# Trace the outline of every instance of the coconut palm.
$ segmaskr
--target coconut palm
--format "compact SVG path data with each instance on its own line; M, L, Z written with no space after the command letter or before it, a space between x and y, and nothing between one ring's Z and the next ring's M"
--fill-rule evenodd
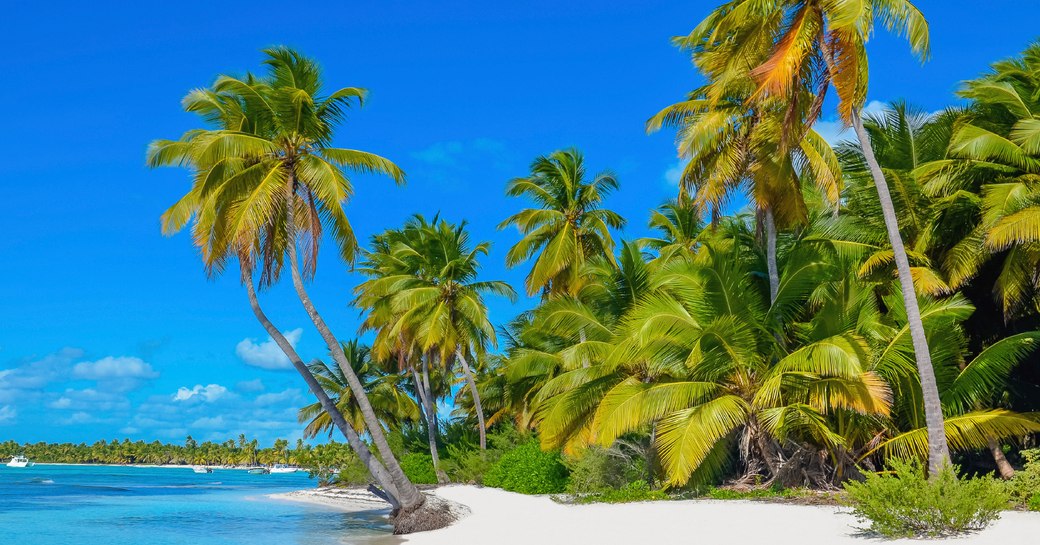
M385 430L399 429L402 423L419 420L419 410L414 400L403 393L401 374L387 372L372 358L370 348L354 339L343 343L343 349L355 373L363 383L367 394ZM329 366L321 360L317 360L308 365L321 385L335 401L338 409L353 427L361 432L366 430L364 419L341 370L336 366ZM315 403L299 409L299 421L307 423L303 436L310 438L325 432L332 434L332 420L319 404Z
M625 221L619 214L601 207L604 197L618 188L618 181L611 172L602 172L587 181L583 155L577 149L566 149L538 158L532 163L529 176L510 180L505 193L510 196L526 196L536 203L538 207L525 209L502 222L499 228L515 225L524 236L507 253L506 262L510 268L530 259L534 261L525 283L527 294L532 295L540 291L546 296L577 293L581 285L579 272L586 261L598 255L613 260L614 241L609 229L623 228Z
M718 98L731 83L749 77L757 82L756 99L787 101L792 117L811 125L817 118L827 89L833 85L838 96L838 111L842 120L853 127L878 194L913 334L917 364L922 381L929 432L929 469L935 475L949 460L941 405L909 262L900 234L897 216L883 172L878 164L862 121L868 78L866 44L876 21L907 37L912 51L922 59L927 57L929 44L928 24L919 10L908 0L870 0L866 2L803 2L799 0L733 0L717 8L687 36L680 39L679 43L695 51L698 65L708 76L714 87L709 94ZM804 117L798 116L799 98L808 87L814 90L814 97ZM789 124L788 129L801 130L797 124Z
M259 270L261 288L277 282L287 257L296 293L351 388L382 461L377 463L344 421L344 433L384 487L401 518L419 508L425 500L401 469L378 423L378 419L338 341L315 308L303 284L314 275L323 232L328 229L345 260L352 262L357 244L342 205L352 192L347 170L384 173L401 182L404 174L391 162L371 153L330 146L335 127L343 120L348 107L364 98L364 89L346 87L324 96L321 70L315 62L286 47L265 49L266 76L219 77L211 89L193 91L184 100L187 111L196 112L217 128L188 131L179 141L155 141L149 149L149 165L186 165L195 171L192 189L163 215L164 231L172 234L194 219L193 234L209 274L220 274L231 259L238 259L254 313L319 398L324 394L291 346L260 309L253 285L253 273ZM331 417L335 419L335 406L322 401Z
M1040 173L1040 73L1040 43L1033 43L1019 57L995 63L990 73L966 83L959 95L973 101L951 136L948 154L918 168L916 173L925 180L930 194L943 199L961 198L968 217L969 233L947 233L956 243L949 251L943 264L950 277L951 287L960 288L978 277L985 265L992 263L997 272L992 282L992 294L1007 322L1034 312L1040 300L1040 277L1036 273L1040 265L1040 228L1040 194L1036 180Z
M802 176L813 180L833 206L837 208L841 176L837 158L829 145L813 130L784 127L786 105L777 100L761 100L749 106L752 89L748 81L733 82L730 90L720 97L711 97L715 87L707 86L693 91L685 101L666 107L646 122L648 133L669 126L677 129L676 141L680 157L687 161L680 179L680 199L692 199L692 204L701 214L710 213L713 219L718 219L735 192L751 195L765 233L766 260L770 298L775 299L780 281L777 259L777 229L803 224L806 219L806 206L802 192ZM793 143L788 135L791 130L801 131L802 137Z

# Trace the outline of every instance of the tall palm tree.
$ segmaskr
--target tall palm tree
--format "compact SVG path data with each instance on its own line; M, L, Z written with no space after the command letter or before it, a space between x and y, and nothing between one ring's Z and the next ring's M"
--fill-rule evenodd
M807 2L800 0L732 0L717 8L687 36L679 42L699 53L699 65L717 85L716 96L732 81L751 76L757 81L756 97L785 100L795 109L802 89L813 88L815 96L804 119L809 126L818 116L827 88L833 85L838 95L838 109L841 119L853 127L878 194L913 335L917 365L921 378L929 431L929 470L934 475L949 462L949 452L944 431L942 408L909 262L901 237L894 205L882 170L874 154L862 118L868 80L866 44L876 21L907 37L912 51L922 59L927 57L929 44L928 24L921 12L908 0L869 0L865 2Z
M581 287L579 272L586 261L594 256L605 256L612 261L614 244L610 229L624 227L625 221L619 214L601 207L604 197L618 188L618 181L611 172L602 172L587 181L583 155L577 149L566 149L537 158L532 164L528 176L511 180L505 189L508 196L526 196L536 203L538 207L525 209L503 221L498 228L515 225L524 236L507 252L507 265L511 267L533 258L534 262L525 282L527 293L531 296L541 291L545 297L576 293Z
M388 444L371 405L341 346L313 305L303 283L314 276L323 230L330 230L344 260L353 262L357 243L342 205L353 191L345 170L383 173L403 182L403 173L391 161L367 152L330 146L335 128L344 118L347 109L366 94L362 88L344 88L324 96L320 66L286 47L265 49L266 76L219 77L211 89L193 91L185 98L185 110L196 112L217 128L188 131L179 141L155 141L149 149L149 164L189 166L195 173L192 189L163 215L164 232L176 232L194 219L193 233L209 274L220 274L231 259L238 259L254 313L321 401L384 488L401 521L422 506L425 498L405 475ZM259 268L261 287L277 282L286 258L298 297L344 375L359 406L382 462L373 458L349 424L336 417L338 411L291 346L260 309L251 275Z

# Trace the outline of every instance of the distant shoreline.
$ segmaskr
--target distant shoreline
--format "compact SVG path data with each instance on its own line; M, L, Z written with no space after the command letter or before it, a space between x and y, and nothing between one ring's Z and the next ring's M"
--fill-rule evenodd
M50 462L34 462L34 465L65 466L80 466L89 467L93 466L100 467L124 467L147 468L192 468L197 466L202 467L209 467L214 469L231 470L248 470L257 467L267 467L265 466L231 466L204 464L124 464L102 463L72 463ZM305 469L300 472L305 472Z
M269 494L265 497L270 499L323 506L345 512L389 511L391 506L385 501L362 488L350 488L322 487L315 489L307 489L281 493Z

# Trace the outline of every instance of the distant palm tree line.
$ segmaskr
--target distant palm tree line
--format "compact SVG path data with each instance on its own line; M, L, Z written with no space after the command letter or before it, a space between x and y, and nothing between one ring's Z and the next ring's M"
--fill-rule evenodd
M222 442L207 441L199 442L189 435L183 444L173 444L156 441L148 442L115 439L111 441L100 440L91 444L81 443L33 443L19 444L13 441L0 443L0 458L23 454L35 462L43 463L128 464L168 464L235 465L242 466L282 464L299 464L307 462L307 454L313 448L299 439L292 448L287 439L277 439L268 447L261 448L258 441L241 435L236 439L228 439Z
M650 444L651 470L671 488L729 478L747 482L828 486L882 465L890 456L919 457L934 472L957 456L984 451L1004 477L1014 472L1003 448L1039 433L1037 387L1019 388L1010 377L1037 371L1018 367L1037 347L1040 266L1040 44L963 87L967 107L927 116L900 102L877 115L863 115L868 73L865 44L876 22L907 37L914 54L928 56L928 23L908 0L878 0L869 4L733 0L716 9L688 35L675 40L709 82L647 121L648 132L673 127L684 166L677 198L650 213L654 237L617 243L613 235L627 222L604 204L621 183L611 172L589 174L578 149L558 150L533 160L528 174L508 182L505 192L533 203L502 221L522 234L505 258L509 267L529 266L524 291L541 297L537 306L496 331L488 317L486 296L516 297L508 284L477 278L490 244L472 242L465 224L418 215L359 246L342 206L353 192L347 172L375 172L403 183L404 173L389 159L332 145L334 129L366 93L351 87L325 94L318 64L287 48L265 49L266 75L220 76L212 87L190 93L183 103L211 126L149 147L149 164L186 166L194 173L190 191L163 215L163 232L174 233L189 225L207 272L216 275L237 262L252 311L307 383L317 401L299 413L309 436L340 431L398 513L415 512L425 501L402 470L386 438L407 426L422 425L439 475L437 401L453 396L457 415L477 429L482 450L486 428L504 420L538 433L543 445L579 457L587 447L635 438ZM334 241L342 260L365 275L352 300L375 338L371 347L338 339L318 312L305 287L315 274L321 241ZM304 362L263 311L256 291L278 282L286 264L302 305L326 344L331 362ZM832 147L812 128L832 87L838 98L838 117L853 128L856 139ZM724 215L725 205L741 194L750 196L750 213Z

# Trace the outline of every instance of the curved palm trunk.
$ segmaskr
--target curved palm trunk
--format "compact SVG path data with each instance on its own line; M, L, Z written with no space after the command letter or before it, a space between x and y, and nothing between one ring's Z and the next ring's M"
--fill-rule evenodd
M352 449L358 454L359 458L386 493L381 495L392 505L394 510L400 509L399 492L397 487L387 470L372 454L367 445L362 442L356 430L347 422L332 400L318 382L289 342L267 317L260 306L252 278L243 268L242 280L246 287L249 301L254 314L263 327L291 362L296 370L302 377L336 427L343 433Z
M333 358L341 369L360 409L370 435L389 474L399 493L397 497L401 505L401 511L408 513L417 509L423 505L425 498L405 474L388 443L363 386L347 360L340 344L324 320L316 310L303 284L298 262L295 235L293 235L288 245L292 282L303 307L326 344ZM291 212L289 222L292 226Z
M994 459L1000 477L1005 480L1013 478L1015 475L1015 471L1013 467L1007 459L1001 447L996 440L990 439L988 442L988 447Z
M428 442L432 461L438 482L442 483L447 481L446 477L443 473L440 467L439 452L437 444L438 423L436 416L436 409L433 398L432 392L432 388L429 376L429 360L432 356L428 354L423 360L422 367L422 388L425 393L423 397L423 401L425 408Z
M779 284L779 278L776 247L777 245L777 233L774 214L771 208L765 208L765 215L766 255L770 297L770 305L774 303L778 294Z
M893 250L915 354L922 389L929 448L928 461L929 475L936 475L950 460L940 399L929 350L907 256L899 230L897 217L886 181L872 149L869 136L865 130L858 110L852 109L851 120L878 193L888 236Z
M474 407L478 421L480 447L481 451L486 450L486 430L484 417L480 398L475 380L467 361L460 350L456 348L456 355L459 359L462 365L463 371L470 389L474 403Z

